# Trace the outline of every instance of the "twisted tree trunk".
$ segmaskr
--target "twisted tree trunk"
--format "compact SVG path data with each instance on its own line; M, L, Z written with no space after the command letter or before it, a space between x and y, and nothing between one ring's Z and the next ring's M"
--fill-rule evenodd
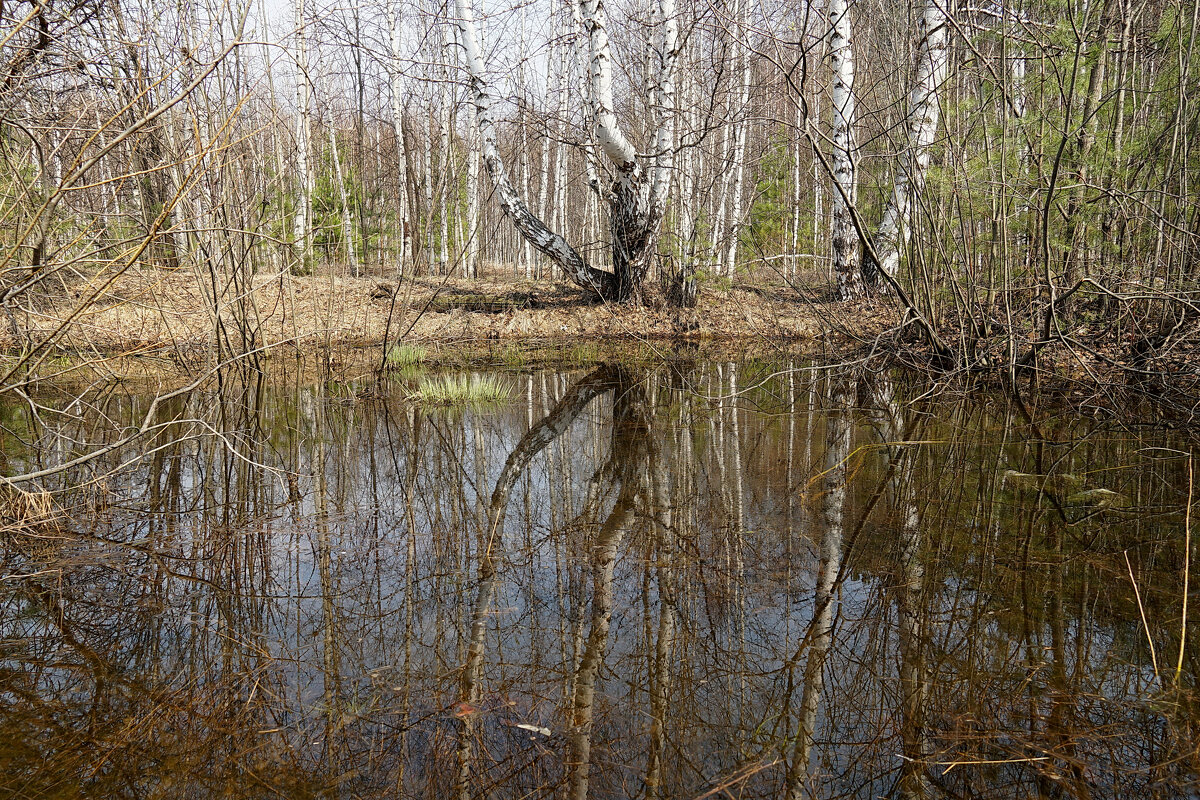
M649 174L617 121L613 102L611 52L608 40L603 0L580 0L580 14L587 37L593 125L597 145L615 168L615 178L606 195L610 214L609 224L612 239L611 272L593 268L563 236L551 230L526 204L510 178L498 148L493 91L487 79L469 0L455 0L463 50L478 117L484 163L494 184L502 208L524 240L558 264L573 282L598 294L604 301L639 302L652 258L670 187L674 148L674 73L677 51L677 18L674 0L656 0L654 11L656 33L652 84L649 89L657 124Z

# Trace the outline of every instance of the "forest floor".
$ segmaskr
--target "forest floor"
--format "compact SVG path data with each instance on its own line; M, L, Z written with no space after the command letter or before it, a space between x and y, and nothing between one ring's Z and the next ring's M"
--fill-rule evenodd
M918 341L897 341L898 313L886 302L838 303L828 297L829 276L814 269L790 286L775 273L741 276L733 289L715 280L702 284L697 308L679 310L657 301L638 307L600 303L567 281L520 279L506 268L487 270L478 280L428 276L396 282L376 276L355 277L330 269L308 276L277 274L256 277L253 288L205 285L208 277L185 270L131 269L119 275L80 277L28 302L14 318L21 335L0 323L0 363L20 354L23 345L52 342L38 354L50 374L66 375L85 362L107 377L162 379L165 373L194 374L195 367L212 364L219 340L221 354L255 351L260 356L322 354L316 361L358 374L383 364L382 342L422 348L433 361L464 366L588 363L661 357L676 352L716 359L773 353L817 355L838 362L870 352L920 366L928 359ZM1125 371L1131 337L1108 325L1104 336L1075 331L1087 348L1047 348L1039 359L1038 382L1084 388L1118 387L1141 375L1150 377L1155 395L1170 389L1193 406L1200 395L1200 345L1193 341L1147 366L1158 373ZM994 337L978 351L973 374L1000 380L1003 371L982 366L1006 364L1002 337ZM944 340L954 342L966 324L942 319Z
M396 282L373 277L326 274L303 276L280 274L256 278L252 290L236 286L218 287L219 304L212 304L213 288L204 284L205 278L185 270L130 270L119 276L80 280L36 301L16 319L33 343L55 336L55 352L115 355L189 353L210 349L218 334L235 350L243 347L312 349L372 346L387 340L406 344L492 347L494 342L596 344L638 341L816 342L838 328L868 339L895 323L894 314L880 305L869 312L848 314L844 305L821 301L817 290L798 290L779 281L748 281L734 288L703 286L696 309L676 309L659 302L640 307L596 303L574 285L561 281L514 279L510 269L493 270L475 280L431 276ZM0 349L11 353L20 345L7 325L0 328ZM854 323L831 324L835 316Z

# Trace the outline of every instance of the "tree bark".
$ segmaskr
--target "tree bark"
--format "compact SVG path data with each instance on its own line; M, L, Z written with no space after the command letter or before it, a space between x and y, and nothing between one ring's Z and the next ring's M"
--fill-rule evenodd
M571 279L581 286L595 291L606 299L615 297L615 281L613 275L590 266L562 236L552 231L530 211L512 183L497 145L497 133L493 108L494 98L485 72L481 49L478 42L470 0L455 0L461 44L463 49L478 120L482 155L485 167L494 184L502 208L524 240L559 264Z
M863 276L869 289L880 289L884 284L879 272L894 278L898 271L902 248L906 246L910 237L912 210L918 198L932 155L931 146L937 133L940 116L940 92L947 78L949 62L949 18L954 0L928 0L919 25L919 40L917 60L909 102L907 148L897 161L893 191L882 220L873 238L873 249L878 261L868 252L863 264Z
M391 105L398 171L396 184L398 211L399 243L396 269L397 277L404 277L406 261L411 255L411 238L410 205L408 199L408 159L403 128L403 97L402 72L400 64L402 45L398 3L387 3L390 49L389 74L391 94Z
M294 221L294 239L299 263L302 270L312 263L312 196L315 180L310 160L312 127L311 122L311 107L312 85L308 69L305 9L305 0L296 0L296 52L298 109L296 135L299 194Z
M847 0L830 0L828 9L831 33L830 44L833 74L833 146L832 150L833 178L836 185L832 200L831 238L833 266L837 281L836 293L839 300L848 300L863 294L863 283L859 265L859 239L850 214L857 200L857 177L854 151L855 147L854 124L856 99L854 92L855 69L852 28Z
M582 23L588 36L593 127L597 144L615 168L616 177L606 196L608 202L612 273L591 267L562 236L550 230L527 206L510 179L498 149L492 92L485 70L469 0L456 0L462 44L479 120L484 160L504 210L525 242L553 259L575 283L597 293L602 299L623 302L640 300L669 191L674 152L674 71L677 52L677 19L674 0L657 0L654 10L657 33L654 49L656 66L650 89L657 120L655 147L648 181L636 151L617 121L613 98L611 57L603 0L580 0Z

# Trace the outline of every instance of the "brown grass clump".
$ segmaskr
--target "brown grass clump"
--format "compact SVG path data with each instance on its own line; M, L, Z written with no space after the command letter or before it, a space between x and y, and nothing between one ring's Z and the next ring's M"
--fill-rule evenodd
M52 525L60 516L49 493L41 490L26 491L14 486L10 486L0 489L0 532L8 535L21 534L27 535L43 532L47 526Z

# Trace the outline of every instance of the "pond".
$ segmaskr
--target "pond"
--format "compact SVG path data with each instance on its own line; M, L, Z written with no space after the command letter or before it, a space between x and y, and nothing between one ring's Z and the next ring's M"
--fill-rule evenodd
M7 512L0 565L0 791L12 797L865 798L1187 797L1200 794L1196 639L1184 599L1200 579L1189 569L1192 434L1163 425L1138 425L1056 402L1024 403L986 392L934 393L916 376L821 369L803 362L746 360L495 373L505 398L468 405L432 405L411 399L419 367L382 384L241 376L154 409L155 434L46 479L51 494ZM121 427L140 424L153 398L119 385L84 404L54 398L0 407L5 473L14 475L119 441Z

